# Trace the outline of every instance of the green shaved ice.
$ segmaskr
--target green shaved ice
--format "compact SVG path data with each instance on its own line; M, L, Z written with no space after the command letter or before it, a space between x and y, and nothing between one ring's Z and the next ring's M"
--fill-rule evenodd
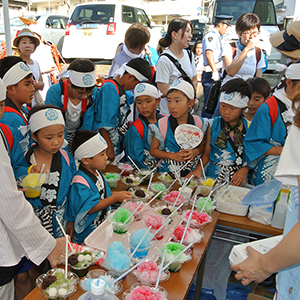
M161 254L162 252L163 254L166 249L167 251L168 252L166 253L171 254L175 256L179 254L182 250L184 250L185 247L182 244L178 243L168 243L164 245L163 246L161 250Z
M211 205L211 200L209 199L206 204L205 203L207 199L207 197L203 197L205 198L201 198L197 201L196 205L196 209L197 208L201 210L204 206L205 205L205 206L204 210L207 211L205 210L209 211L213 210L212 203Z
M113 221L119 223L121 223L125 224L124 223L128 218L131 214L130 211L125 208L121 207L120 206L114 214L112 218ZM127 221L127 222L128 223L130 220Z
M77 268L82 269L80 268L85 268L90 265L91 265L91 264L93 260L92 252L84 250L86 251L80 252L76 252L76 254L81 255L79 254L86 255L90 255L92 258L92 259L88 261L89 260L84 260L79 262L74 266L73 267L73 268Z
M116 180L118 176L118 174L117 173L106 173L105 178L107 180L111 180L109 179Z
M165 176L164 180L171 181L175 180L173 179L169 174Z
M60 271L56 271L53 275L55 275L57 279L56 281L55 281L47 287L46 292L48 294L49 289L53 287L59 289L57 288L62 288L62 287L70 291L69 287L72 283L72 280L68 279L65 278L64 273Z
M166 191L166 188L164 184L162 183L155 183L154 185L153 183L152 189L156 191L164 191L162 192Z

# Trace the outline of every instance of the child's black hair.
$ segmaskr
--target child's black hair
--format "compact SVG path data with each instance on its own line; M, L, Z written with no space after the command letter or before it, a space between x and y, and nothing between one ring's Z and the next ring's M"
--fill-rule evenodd
M71 151L73 155L79 146L80 146L85 142L93 137L98 134L98 132L87 130L84 130L77 132L74 137L72 141L71 147Z
M194 99L196 98L196 92L193 84L191 79L187 76L181 76L178 78L184 80L189 83L190 83L193 88L194 94L193 100ZM173 91L178 89L169 89L167 93L167 95Z
M222 92L228 93L238 92L240 93L242 97L248 96L250 100L252 93L252 89L250 84L244 80L240 78L235 78L237 79L233 79L225 83L220 90Z
M151 69L149 62L142 58L133 58L135 59L131 59L126 65L134 69L140 73L144 76L149 80L152 78L152 74ZM125 72L125 74L127 73L129 72Z
M260 94L264 97L265 100L270 96L271 92L271 87L269 83L266 79L259 77L253 77L255 78L250 78L246 80L251 86L252 90L252 94L254 92L256 92Z
M47 104L43 105L37 105L35 106L31 109L30 110L28 114L28 121L29 121L32 115L37 112L42 110L51 108L55 109L59 109L55 106L50 104ZM37 131L33 133L36 137L36 133L37 134L39 130L37 130Z
M91 61L88 59L75 59L75 60L71 62L68 68L68 70L73 70L79 72L85 73L87 72L91 72L95 70L95 64Z
M15 65L20 62L24 62L26 65L26 63L24 60L17 56L9 56L2 58L0 61L0 78L3 78L6 73L9 69ZM32 75L31 73L24 78L31 77Z

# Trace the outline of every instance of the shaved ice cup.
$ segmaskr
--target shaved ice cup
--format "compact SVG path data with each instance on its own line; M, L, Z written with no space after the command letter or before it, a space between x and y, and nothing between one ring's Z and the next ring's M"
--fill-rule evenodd
M128 176L132 173L134 169L131 165L122 163L120 163L119 162L118 167L121 171L123 171L122 175L124 176Z
M151 240L151 233L149 232L143 240L134 254L133 257L138 259L142 259L146 257L147 256L150 249L153 245L153 243ZM131 233L129 237L128 243L130 248L131 253L133 252L140 242L147 231L146 227L141 229L139 229L136 231Z
M79 260L78 262L78 266L72 266L69 261L69 267L71 271L80 277L81 277L85 276L88 272L89 271L89 267L93 264L95 257L94 250L90 248L86 247L81 251L79 251L71 253L69 256L73 254L82 255L89 255L91 256L91 260L89 261L82 261L82 263L81 264Z
M162 215L156 214L151 214L149 215L144 215L143 217L143 221L145 225L147 228L151 226L153 226L152 227L149 233L153 235L165 221L165 219ZM163 228L159 230L159 232L155 234L154 239L159 240L160 240L164 237L164 233L168 224L166 224ZM155 223L153 223L153 217ZM160 225L157 225L158 224ZM158 226L155 226L156 225Z
M114 221L114 216L116 212L117 211L109 211L107 214L107 220L111 223L113 227L113 231L118 234L125 234L128 230L130 225L133 221L134 220L134 216L130 217L130 219L125 223L119 222L115 220ZM119 210L121 208L120 206ZM124 221L126 221L125 219Z
M118 181L119 179L119 175L116 173L106 173L105 175L105 179L110 189L114 189L117 188Z
M149 179L150 181L151 174L149 169L141 169L139 170L141 171L137 170L134 172L136 176L140 176L138 177L143 178L145 176L146 176L141 183L141 185L148 185L149 183Z
M167 188L166 187L164 183L160 182L156 182L152 183L150 187L152 191L156 194L161 191L163 192L156 198L159 200L163 198L165 196Z
M56 272L62 272L64 278L65 271L64 269L56 268L57 269L52 269L50 270L46 273L39 276L36 280L36 285L38 289L40 294L45 298L53 300L63 300L67 299L76 292L79 279L77 275L76 274L72 272L68 272L67 277L69 281L69 285L67 285L68 291L66 295L62 295L50 296L49 296L48 292L47 294L48 288L44 289L42 288L42 284L45 277L49 275L55 275ZM59 287L59 285L56 289L58 294Z
M122 298L124 300L141 300L139 299L148 300L168 300L168 294L166 290L162 287L158 286L156 294L155 291L155 287L146 286L142 285L139 285L139 283L136 283L131 286L131 288L127 290L123 293Z
M190 227L193 228L197 229L202 230L204 226L205 225L209 223L213 220L211 216L206 213L202 212L201 215L199 212L195 211L193 211L193 215L190 222ZM187 223L191 210L187 210L183 212L184 217L183 221L186 223Z
M41 188L42 184L46 181L47 175L43 173L40 179L39 184L37 184L40 174L38 173L30 173L30 174L23 176L22 176L19 178L20 184L22 187L26 189L25 194L28 198L33 198L38 197L41 193Z
M132 199L126 199L122 201L121 207L125 208L131 212L132 213L137 207L141 202L143 202L142 200ZM141 218L143 211L141 211L145 204L142 204L139 208L134 214L134 219L135 221L139 221Z

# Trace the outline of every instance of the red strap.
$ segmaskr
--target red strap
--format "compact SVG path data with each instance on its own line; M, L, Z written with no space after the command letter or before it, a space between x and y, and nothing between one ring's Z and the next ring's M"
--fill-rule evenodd
M67 81L65 80L63 80L64 92L64 98L62 112L63 114L66 110L68 105L69 96L68 98L68 88ZM82 114L83 116L87 109L87 98L82 101L81 102L81 116Z
M15 113L21 117L23 119L26 126L28 125L27 121L21 113L17 110L11 107L7 107L7 105L4 109L4 112L10 112Z
M68 98L69 100L68 94L68 90L67 81L65 80L63 80L64 90L64 98L62 112L63 114L66 110L68 105Z
M116 88L118 95L119 93L119 89L117 83L112 79L107 79L103 82L102 86L107 82L109 82L113 84Z
M11 152L12 150L14 142L14 139L12 133L10 129L7 125L0 123L0 128L1 128L6 139L10 149Z
M266 102L269 107L269 111L271 120L271 128L272 128L277 118L278 114L278 104L276 98L273 96L271 96Z
M132 125L136 128L138 132L142 139L143 139L144 133L144 127L142 122L141 119L137 119Z

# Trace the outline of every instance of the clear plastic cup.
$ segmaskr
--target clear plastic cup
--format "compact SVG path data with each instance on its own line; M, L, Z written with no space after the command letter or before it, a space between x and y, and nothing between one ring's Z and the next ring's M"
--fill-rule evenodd
M38 197L41 193L41 188L42 184L46 181L47 175L43 173L40 179L39 184L36 183L38 183L38 179L40 175L39 173L31 173L27 175L20 177L19 180L21 186L26 189L25 194L28 198L33 198Z
M109 173L109 172L105 174L105 179L110 189L114 189L118 187L117 186L119 178L119 174L115 173Z
M125 223L118 222L113 219L113 218L115 212L110 212L109 210L108 214L108 218L107 216L108 221L112 224L113 228L113 231L118 234L125 234L128 230L131 223L133 222L134 218L133 216Z

